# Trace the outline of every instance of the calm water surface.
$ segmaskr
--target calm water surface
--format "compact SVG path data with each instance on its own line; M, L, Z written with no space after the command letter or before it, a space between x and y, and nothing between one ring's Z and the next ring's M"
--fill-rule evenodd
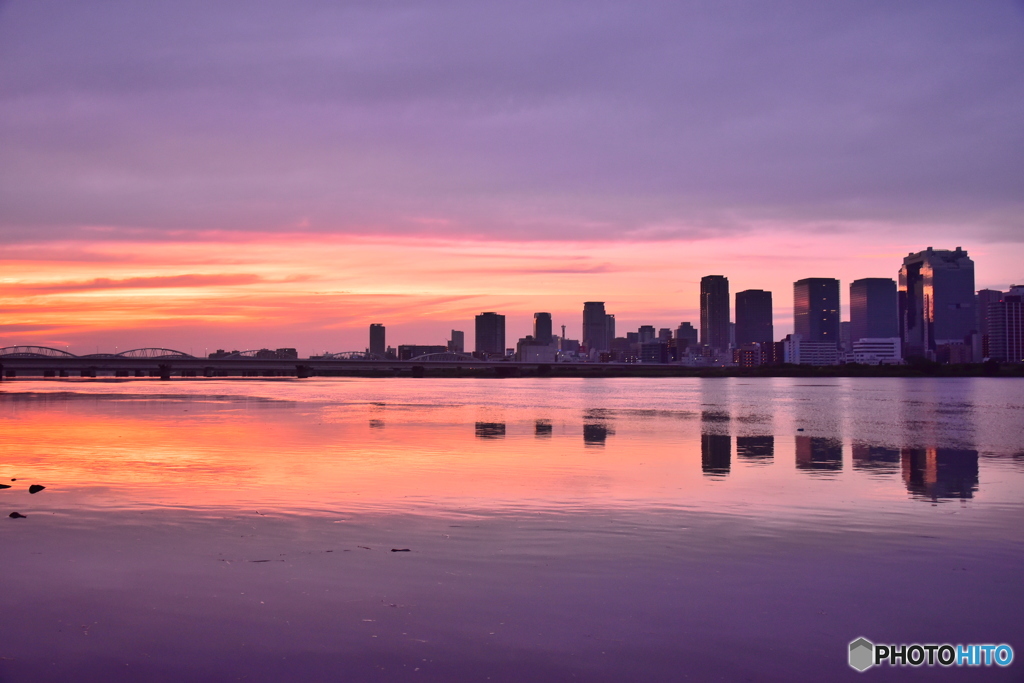
M0 484L0 558L0 681L533 681L818 680L1024 680L1024 382L995 379L724 379L490 380L312 379L271 381L16 381L0 383ZM859 675L846 665L846 645L860 635L876 642L992 642L1013 644L1018 660L1006 669L874 669Z

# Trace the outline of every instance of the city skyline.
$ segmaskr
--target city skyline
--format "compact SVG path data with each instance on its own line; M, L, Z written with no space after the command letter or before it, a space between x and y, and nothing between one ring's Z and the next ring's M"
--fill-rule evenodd
M797 298L802 284L813 282L827 284L834 289L837 284L840 290L846 289L850 294L850 298L838 294L838 290L830 296L839 296L841 306L838 318L848 324L852 317L856 328L856 312L851 308L852 295L858 287L888 283L895 289L896 281L901 273L897 272L897 278L859 278L848 283L830 278L806 278L793 282L788 289L794 292L790 305L783 303L773 303L773 292L757 289L750 289L738 292L734 295L729 294L729 276L714 275L705 276L696 284L698 302L702 297L707 283L720 283L713 286L721 288L719 308L723 300L728 302L724 311L731 325L736 325L736 312L731 299L737 297L766 296L766 310L771 310L774 323L776 341L796 331L799 306ZM433 339L411 339L400 336L395 344L386 343L387 348L403 344L410 345L450 345L449 337L461 326L463 336L468 329L472 334L472 343L464 342L471 347L477 347L475 330L480 321L472 322L481 316L494 315L501 319L502 328L499 335L504 338L505 348L512 348L517 340L534 335L537 330L537 316L543 316L543 329L552 330L554 325L572 330L572 325L564 322L556 322L551 312L529 314L528 328L521 335L515 332L505 333L505 321L511 316L515 322L516 315L508 316L503 312L496 311L492 313L473 313L468 320L450 320L456 326L448 328L445 338L440 341ZM692 324L701 335L705 327L701 323L702 313L699 306L694 315L671 324L661 319L651 325L652 320L628 317L636 314L626 310L623 320L627 321L625 325L620 324L616 333L616 314L610 312L606 302L582 302L585 321L589 305L600 308L600 316L606 328L600 332L606 336L609 324L613 335L607 337L609 346L612 339L616 337L623 337L627 331L631 332L641 327L652 327L656 329L667 326L673 330L681 324ZM381 346L384 342L384 329L395 330L404 329L400 321L388 320L384 322L369 323L370 339L366 344L366 327L356 333L363 337L362 343L357 343L344 349L338 348L311 349L308 353L348 351L357 351L363 349L382 355ZM53 344L31 339L14 340L0 335L0 346L35 345L66 349L73 352L70 344ZM578 328L577 334L566 333L566 339L575 339L586 346L585 323ZM904 258L904 262L933 252L933 247L918 249L919 253L912 252ZM151 343L134 346L134 348L170 347L174 346L158 339ZM961 255L966 259L967 252L962 252L958 246L955 250L934 249L935 253L940 254L947 252L954 257ZM272 348L270 344L256 345L237 344L233 346L240 349ZM992 290L986 288L980 288L975 291L982 301ZM180 350L186 348L190 354L196 355L194 346L174 347ZM206 355L215 346L207 344L203 348L202 355ZM133 348L131 343L124 344L121 339L120 350ZM222 344L217 347L230 348L232 344ZM388 332L388 340L394 339L393 332ZM497 336L494 341L488 345L488 349L497 342ZM1007 291L1015 282L1003 289ZM637 322L634 326L630 328L630 322ZM104 347L104 352L109 352L109 348ZM578 308L574 316L579 317ZM571 312L566 318L574 317ZM490 353L498 353L493 348ZM291 346L298 348L293 342Z
M645 0L632 7L500 4L433 7L309 3L253 9L249 4L97 5L50 1L0 4L0 134L6 142L0 176L0 344L46 343L81 352L100 346L299 347L308 352L363 347L366 325L385 321L393 338L420 344L442 343L482 310L506 314L509 340L529 335L536 310L575 328L579 301L604 300L621 330L699 320L698 280L709 272L726 274L732 291L774 291L777 309L797 277L895 278L893 262L928 245L967 245L978 268L977 288L1003 290L1020 282L1024 116L1020 3L963 6L918 2L882 9L857 3L750 5L741 13L722 6ZM793 330L788 314L773 320L777 338Z

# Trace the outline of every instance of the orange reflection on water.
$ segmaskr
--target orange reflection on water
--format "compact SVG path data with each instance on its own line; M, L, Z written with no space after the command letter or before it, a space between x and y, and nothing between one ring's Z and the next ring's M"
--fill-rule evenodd
M41 406L24 407L0 420L5 454L0 459L0 476L47 484L50 494L73 495L79 505L257 506L281 510L361 506L399 508L404 504L507 505L568 504L598 500L610 504L637 501L677 500L680 490L700 484L699 441L684 447L681 433L650 432L617 446L612 428L594 422L536 420L517 411L488 411L472 407L399 409L371 406L301 407L255 402L248 406L230 402L108 402L104 409L100 401L50 400Z

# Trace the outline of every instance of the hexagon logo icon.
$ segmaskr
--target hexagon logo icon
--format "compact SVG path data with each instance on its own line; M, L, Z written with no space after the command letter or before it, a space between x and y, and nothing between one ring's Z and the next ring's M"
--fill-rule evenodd
M849 665L861 673L873 665L873 651L874 647L873 643L862 637L861 637L849 643Z

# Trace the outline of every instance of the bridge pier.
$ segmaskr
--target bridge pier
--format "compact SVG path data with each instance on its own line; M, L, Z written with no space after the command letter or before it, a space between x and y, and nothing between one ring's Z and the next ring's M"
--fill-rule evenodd
M65 369L60 369L58 375L59 377L63 378L67 378L69 375L67 370Z
M296 365L296 378L309 378L312 374L309 366L305 365Z
M170 380L171 374L171 366L166 364L160 364L158 367L159 376L161 380Z

